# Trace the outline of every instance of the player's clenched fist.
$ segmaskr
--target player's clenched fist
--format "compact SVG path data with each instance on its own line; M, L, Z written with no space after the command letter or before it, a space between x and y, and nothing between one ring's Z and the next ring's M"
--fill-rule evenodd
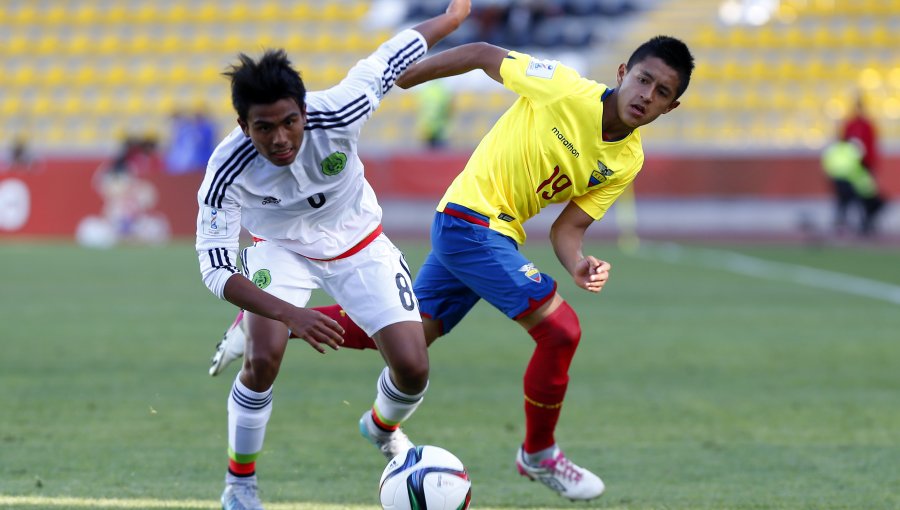
M591 292L600 292L609 278L609 273L611 266L608 262L602 261L592 256L587 256L577 263L573 277L576 284L580 287Z

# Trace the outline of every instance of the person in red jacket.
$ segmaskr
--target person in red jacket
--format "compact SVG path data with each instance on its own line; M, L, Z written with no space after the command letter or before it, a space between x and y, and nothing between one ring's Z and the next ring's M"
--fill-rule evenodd
M863 150L862 159L862 165L874 176L879 158L877 143L877 131L874 123L867 114L862 94L857 97L854 111L842 126L841 139L849 141L857 140Z

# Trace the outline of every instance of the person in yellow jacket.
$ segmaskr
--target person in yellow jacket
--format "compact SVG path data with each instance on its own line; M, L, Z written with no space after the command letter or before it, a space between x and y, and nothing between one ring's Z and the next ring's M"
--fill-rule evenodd
M859 225L857 231L864 236L873 235L875 219L885 203L879 194L876 181L863 165L863 149L853 140L840 139L826 147L822 154L821 163L824 171L833 183L835 196L835 229L840 232L847 228L851 205L858 204L860 209Z

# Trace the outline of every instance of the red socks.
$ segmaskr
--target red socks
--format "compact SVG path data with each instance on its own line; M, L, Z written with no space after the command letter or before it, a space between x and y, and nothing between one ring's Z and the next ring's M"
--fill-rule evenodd
M574 310L564 301L558 308L541 322L528 331L537 344L524 376L525 413L526 417L526 434L524 446L525 453L531 453L546 449L555 444L554 433L559 418L569 379L568 370L580 340L581 332L578 318Z
M354 323L339 305L335 304L330 306L312 308L322 313L336 321L345 330L343 348L360 349L370 349L377 350L374 340L367 335L359 326Z

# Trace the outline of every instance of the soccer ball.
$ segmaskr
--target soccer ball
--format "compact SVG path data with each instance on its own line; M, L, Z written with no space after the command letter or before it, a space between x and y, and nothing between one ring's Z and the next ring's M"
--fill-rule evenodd
M471 498L471 484L466 469L458 458L448 451L439 447L427 445L415 447L394 457L388 464L382 474L379 487L381 505L386 510L466 510L469 506Z

